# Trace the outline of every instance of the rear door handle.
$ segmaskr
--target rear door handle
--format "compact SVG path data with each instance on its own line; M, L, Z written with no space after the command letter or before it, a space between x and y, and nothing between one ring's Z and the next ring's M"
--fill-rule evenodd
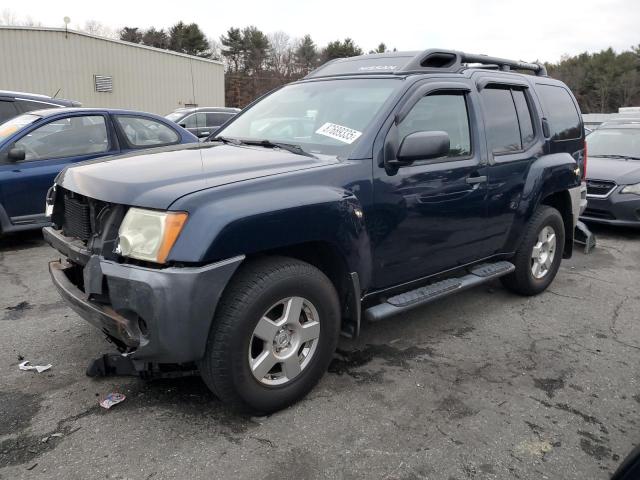
M487 176L475 176L473 177L467 177L466 179L466 183L471 184L476 184L483 183L487 181Z

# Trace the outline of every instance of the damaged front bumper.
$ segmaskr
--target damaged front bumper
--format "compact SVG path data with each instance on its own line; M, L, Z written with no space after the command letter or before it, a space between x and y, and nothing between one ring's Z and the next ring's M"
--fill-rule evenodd
M44 229L45 240L70 258L81 262L62 260L50 262L49 269L54 284L61 295L80 316L101 330L136 362L149 363L185 363L198 360L203 357L210 328L217 304L224 288L245 256L240 256L200 267L172 267L160 269L118 263L84 251L79 246L71 244L57 231L50 227Z

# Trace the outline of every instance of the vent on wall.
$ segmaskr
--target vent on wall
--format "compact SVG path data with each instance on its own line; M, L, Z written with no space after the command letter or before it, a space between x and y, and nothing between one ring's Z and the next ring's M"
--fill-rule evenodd
M113 89L113 81L112 76L100 75L94 75L95 91L98 92L112 93Z

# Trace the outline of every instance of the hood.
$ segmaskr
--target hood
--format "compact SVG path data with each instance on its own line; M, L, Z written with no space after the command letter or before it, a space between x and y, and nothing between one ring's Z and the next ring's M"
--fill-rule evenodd
M587 167L587 179L608 180L614 181L619 185L636 183L640 182L640 160L630 160L611 158L599 158L589 157Z
M279 149L206 143L177 146L143 151L132 154L103 158L71 166L61 172L55 182L65 188L88 197L108 202L149 208L166 209L178 198L196 191L242 181L322 166L339 162L332 157L313 158L295 154Z

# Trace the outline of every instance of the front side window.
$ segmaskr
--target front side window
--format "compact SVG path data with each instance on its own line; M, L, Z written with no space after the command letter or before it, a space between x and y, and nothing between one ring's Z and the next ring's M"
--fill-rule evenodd
M485 88L481 92L484 108L485 127L486 135L489 151L495 154L506 153L518 151L522 148L519 125L514 102L509 88Z
M265 98L238 116L219 133L222 137L236 140L255 141L265 140L298 145L307 152L332 155L346 155L354 148L383 105L402 84L402 80L398 78L387 79L338 79L306 82L285 86Z
M195 113L188 116L182 121L178 123L184 124L185 128L198 128L207 126L206 121L206 114L201 112L199 113Z
M15 105L13 101L8 101L0 100L0 123L1 123L16 116L18 112Z
M177 143L180 139L178 134L172 129L160 122L153 119L133 116L116 116L116 121L124 134L128 143L132 147L146 147L167 145Z
M453 94L434 94L421 98L398 126L399 136L401 140L409 134L422 131L444 131L448 133L450 140L450 148L448 157L468 156L471 152L470 131L466 101L464 94Z
M108 151L109 145L106 123L104 116L77 116L54 120L30 132L15 142L15 147L24 149L26 161L72 157L100 153Z

